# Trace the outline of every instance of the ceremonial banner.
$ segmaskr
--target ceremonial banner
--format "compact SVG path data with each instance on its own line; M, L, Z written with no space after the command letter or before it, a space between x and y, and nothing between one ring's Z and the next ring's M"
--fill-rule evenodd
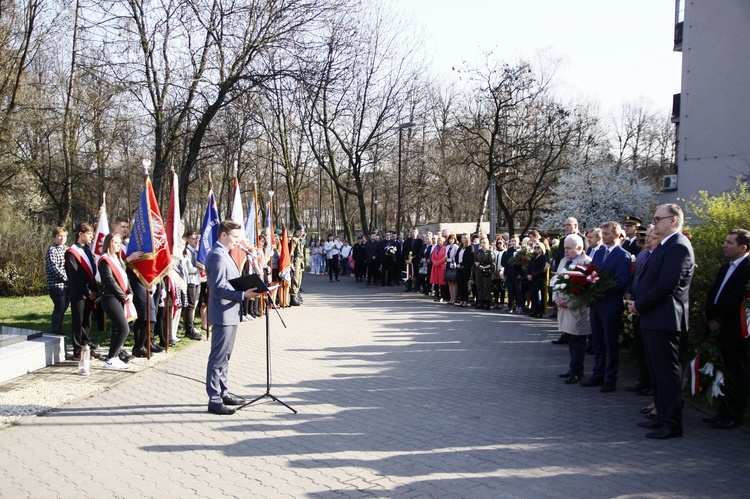
M281 247L279 259L279 276L289 284L291 281L291 262L289 250L287 230L285 226L282 231L281 242Z
M210 191L207 205L201 229L199 246L196 259L198 268L204 269L207 256L218 238L218 231L220 223L220 217L216 205L216 201L213 191Z
M178 178L176 172L172 170L172 182L166 221L166 233L169 245L171 255L181 255L183 250L182 237L180 226L181 215L179 208L179 195Z
M243 219L244 209L243 211L239 185L236 176L234 182L234 191L232 209L230 219L242 227L244 226ZM242 237L238 243L241 248L231 248L230 251L232 258L241 272L247 259L247 253L242 248L248 248L248 243L245 236L245 232L243 229L242 233Z
M266 238L268 243L266 247L266 257L267 259L271 258L273 252L274 240L274 234L271 215L272 209L272 203L268 203L266 213L267 213L265 225L265 232Z
M252 198L249 208L247 216L245 223L245 236L248 242L248 247L254 247L256 244L256 217L255 200Z
M163 221L156 199L150 179L146 176L146 183L136 213L126 254L128 256L138 251L144 252L143 259L127 264L134 272L143 285L149 290L165 276L171 268L171 254Z
M106 201L103 201L99 211L99 217L96 232L91 244L90 249L94 255L98 256L103 254L102 246L104 238L110 233L106 210Z

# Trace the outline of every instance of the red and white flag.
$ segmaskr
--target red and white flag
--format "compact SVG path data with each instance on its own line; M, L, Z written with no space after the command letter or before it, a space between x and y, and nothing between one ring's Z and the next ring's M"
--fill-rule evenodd
M90 247L93 254L98 256L103 254L103 240L110 232L106 210L106 201L103 201L99 211L99 217L96 231Z

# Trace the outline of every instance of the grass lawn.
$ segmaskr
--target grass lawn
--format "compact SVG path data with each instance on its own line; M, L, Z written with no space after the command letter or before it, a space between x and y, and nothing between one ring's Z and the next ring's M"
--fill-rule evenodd
M53 308L52 300L47 295L35 297L0 298L0 325L40 331L48 333L50 329L50 319ZM96 313L94 313L90 335L92 341L102 345L109 345L110 333L101 331L97 328ZM62 332L66 339L66 344L70 345L71 331L71 316L69 308L64 317ZM187 343L192 343L191 339L179 343L174 347L170 347L170 351L174 349L179 349ZM126 340L126 346L130 348L133 344L133 337L131 333ZM109 321L106 326L109 327ZM200 326L198 322L198 331Z

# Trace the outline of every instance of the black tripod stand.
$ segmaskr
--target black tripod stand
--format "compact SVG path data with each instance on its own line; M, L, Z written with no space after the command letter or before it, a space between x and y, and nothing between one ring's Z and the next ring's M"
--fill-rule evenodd
M273 304L270 296L270 292L266 292L266 305L267 303L265 318L266 316L266 392L262 395L238 407L239 410L262 399L267 397L276 402L281 404L296 414L298 414L296 410L276 397L271 392L271 380L270 347L270 310ZM274 307L281 323L286 329L286 326L277 307Z

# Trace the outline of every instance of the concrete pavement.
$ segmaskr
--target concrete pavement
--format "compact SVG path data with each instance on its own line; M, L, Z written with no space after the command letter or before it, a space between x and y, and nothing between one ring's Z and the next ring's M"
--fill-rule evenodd
M602 395L597 389L564 385L555 375L567 368L567 349L548 342L557 336L553 322L449 306L395 287L369 288L345 276L338 282L307 274L304 282L305 306L282 310L287 330L271 315L272 393L299 411L298 415L266 398L229 417L207 414L204 381L208 342L199 342L165 362L120 380L107 390L0 431L0 497L313 497L745 497L750 486L750 436L745 430L713 430L699 420L705 414L686 407L684 438L664 441L646 440L638 409L649 401L624 390ZM230 385L234 393L251 398L265 393L265 321L256 320L241 326L230 368ZM621 387L634 381L623 375Z

